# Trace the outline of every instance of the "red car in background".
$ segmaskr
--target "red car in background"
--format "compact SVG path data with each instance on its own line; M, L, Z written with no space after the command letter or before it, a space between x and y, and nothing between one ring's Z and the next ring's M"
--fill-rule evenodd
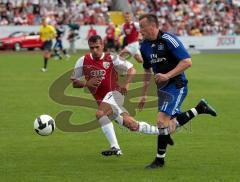
M40 37L38 33L30 32L32 33L19 31L17 32L15 32L9 35L8 37L0 38L0 49L12 49L16 51L18 51L22 49L22 48L26 48L30 50L32 50L35 48L40 48L40 50L43 46L43 42L40 39Z

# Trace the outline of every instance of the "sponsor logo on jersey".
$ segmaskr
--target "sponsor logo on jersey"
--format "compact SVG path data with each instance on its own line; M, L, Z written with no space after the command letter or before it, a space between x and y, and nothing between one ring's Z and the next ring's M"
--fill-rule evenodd
M103 66L106 70L107 69L110 67L110 63L108 62L103 62Z
M106 75L106 71L104 70L92 70L90 73L91 76L96 77L94 76L103 77Z
M164 50L164 45L163 44L159 44L158 46L158 50Z
M152 54L150 55L151 59L150 63L152 64L164 61L166 61L166 58L162 57L163 58L159 58L158 59L157 54Z

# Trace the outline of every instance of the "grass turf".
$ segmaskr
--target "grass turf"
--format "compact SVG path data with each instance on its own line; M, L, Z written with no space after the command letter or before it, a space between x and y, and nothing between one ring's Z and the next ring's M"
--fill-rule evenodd
M15 53L11 52L4 53L0 52L0 115L1 119L0 136L0 181L76 181L180 181L239 181L239 171L240 161L238 153L240 148L238 144L240 140L239 130L240 124L238 120L240 107L239 103L240 89L239 54L205 54L193 55L193 67L187 71L189 82L189 93L183 105L183 110L193 107L204 96L216 109L219 115L216 119L209 116L199 116L173 136L176 145L168 148L166 165L163 169L151 170L144 169L145 165L152 161L156 153L156 136L145 135L130 132L115 124L117 136L124 155L118 158L114 157L106 158L100 155L100 151L107 148L108 144L100 129L82 133L64 132L58 129L50 137L42 137L36 134L33 129L33 122L36 116L45 113L54 116L61 111L66 110L75 111L72 120L76 125L81 124L94 118L95 109L74 107L58 104L49 98L48 91L50 86L60 75L73 67L77 58L80 54L71 57L69 61L65 60L59 61L51 60L49 64L49 71L45 73L40 72L43 61L40 53L28 52ZM137 113L136 118L148 121L154 125L156 116L156 108ZM80 91L69 87L65 93L78 96ZM136 64L138 71L142 71L141 66Z

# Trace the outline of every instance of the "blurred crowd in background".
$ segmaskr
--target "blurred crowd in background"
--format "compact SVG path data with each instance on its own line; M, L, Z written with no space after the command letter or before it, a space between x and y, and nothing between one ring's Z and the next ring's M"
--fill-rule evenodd
M159 0L129 0L130 5L134 14L136 21L140 15L149 12L154 13L158 16L161 23L161 30L171 32L181 36L192 35L190 36L213 35L240 35L240 0ZM48 17L51 24L55 25L59 23L66 25L68 24L87 25L107 25L109 22L109 8L112 2L111 0L0 0L0 26L9 25L40 25L41 23L42 17Z

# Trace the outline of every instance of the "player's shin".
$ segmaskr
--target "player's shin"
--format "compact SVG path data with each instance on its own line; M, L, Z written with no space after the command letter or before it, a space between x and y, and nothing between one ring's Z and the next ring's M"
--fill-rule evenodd
M116 135L114 129L113 125L110 119L105 115L103 116L99 119L99 122L101 125L102 130L105 135L111 146L112 147L114 147L118 149L120 148L118 143Z
M158 135L159 133L159 131L157 127L149 124L143 121L140 121L138 122L133 119L129 119L131 120L128 125L129 125L131 126L127 127L133 131L137 131L145 134L154 134ZM116 120L120 125L124 125L124 121L122 116L120 115L119 115L115 118L115 122ZM138 127L134 127L133 125L138 125ZM126 125L126 120L125 122L125 127ZM132 126L131 124L132 122Z
M166 127L158 128L159 132L158 141L158 143L157 158L163 158L165 157L166 147L167 149L167 144L171 145L175 144L174 143L170 135L170 133L174 132L176 128L177 127L174 127L176 126L175 124L175 123L170 123L168 127ZM174 126L171 126L174 124Z
M48 58L46 57L44 57L44 69L47 69Z
M169 134L167 135L160 135L158 136L157 151L157 156L155 157L160 158L164 158L166 153L167 143L168 145Z
M178 115L177 115L176 120L177 124L177 127L183 126L184 125L188 122L193 118L198 115L198 113L195 108L192 108L192 109L182 113Z
M139 128L138 131L142 133L149 134L154 134L159 135L159 131L157 127L149 124L143 121L141 121L137 124L139 124Z

